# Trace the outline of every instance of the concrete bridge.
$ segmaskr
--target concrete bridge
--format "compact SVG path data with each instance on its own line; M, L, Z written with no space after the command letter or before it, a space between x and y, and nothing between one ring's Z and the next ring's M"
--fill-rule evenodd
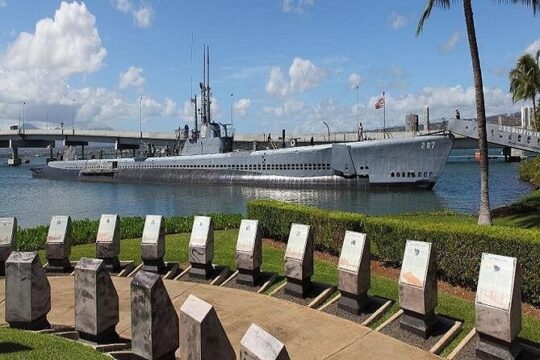
M31 129L33 130L16 130L0 131L0 148L10 148L12 153L8 164L16 166L22 162L17 153L19 148L50 148L52 158L52 150L57 142L62 142L62 146L81 146L84 159L84 149L90 142L114 144L114 150L138 150L147 142L159 147L167 146L172 147L179 141L181 145L185 140L174 131L168 132L142 132L107 130L61 129L47 130ZM487 124L489 146L504 148L504 154L512 157L520 154L512 153L511 149L540 153L540 133L520 128ZM477 149L477 131L476 122L472 120L450 120L447 129L456 136L454 149ZM356 132L329 132L325 134L311 134L287 135L285 139L293 139L297 146L309 145L313 139L314 144L358 141L360 135ZM235 134L235 148L247 150L255 148L262 149L268 146L268 133L264 134ZM429 132L393 131L366 131L361 135L368 139L401 138L425 135ZM281 146L283 134L270 134L275 145Z

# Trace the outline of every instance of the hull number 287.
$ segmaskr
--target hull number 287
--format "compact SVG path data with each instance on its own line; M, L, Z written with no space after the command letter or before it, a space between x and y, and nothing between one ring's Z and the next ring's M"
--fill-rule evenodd
M421 149L426 149L430 150L434 149L435 145L435 142L433 141L429 141L425 142L422 142L421 145Z

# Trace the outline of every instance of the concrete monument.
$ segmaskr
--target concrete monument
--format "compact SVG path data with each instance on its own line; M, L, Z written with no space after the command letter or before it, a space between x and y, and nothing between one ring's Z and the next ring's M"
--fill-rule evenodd
M50 286L44 269L43 268L37 252L12 252L6 262L5 297L5 317L6 321L11 327L15 328L37 330L51 327L47 320L47 315L51 308L51 295Z
M166 290L160 275L151 272L143 271L139 271L132 280L131 285L131 318L132 352L136 355L144 359L155 360L175 359L175 352L179 345L179 320L171 300Z
M430 336L436 321L436 317L434 311L437 304L437 287L436 264L436 257L431 243L407 240L399 281L399 303L404 313L400 318L400 327L423 338L427 338Z
M69 216L53 216L50 225L46 241L46 256L48 263L47 270L63 272L70 272L72 268L69 258L71 251L72 234L71 219Z
M262 263L262 240L258 225L258 220L250 220L244 219L241 221L236 250L236 261L238 273L236 280L238 283L251 286L255 286L257 279L260 274L260 267Z
M157 273L162 273L165 268L165 264L163 258L165 254L164 218L160 215L147 215L146 217L141 244L141 256L143 263L142 270Z
M191 265L189 276L194 278L209 279L213 271L212 263L214 254L214 235L213 222L210 217L202 216L195 216L189 244L189 261Z
M292 295L298 297L305 298L312 288L311 277L313 273L313 240L310 231L310 226L301 224L292 224L287 244L285 255L285 261L284 270L287 281L284 290L286 294Z
M476 318L476 330L479 336L479 340L476 350L476 356L480 359L516 359L519 352L519 347L516 341L517 336L521 330L522 325L521 300L521 267L516 258L484 253L482 257L475 302Z
M80 338L97 343L108 343L116 341L118 338L115 328L119 321L119 297L103 260L97 259L82 258L75 267L74 281L75 291L75 329L79 334Z
M241 340L240 355L240 360L289 360L290 358L285 345L277 339L255 324L252 324Z
M110 271L117 272L120 268L120 262L118 257L120 252L120 220L118 215L113 215L105 214L101 216L96 241L96 258L104 260L106 268Z
M207 360L220 359L220 360L237 359L234 350L222 326L217 314L211 305L190 294L180 309L180 348L179 350L181 359L192 359Z
M350 231L346 231L342 249L338 265L339 287L341 294L337 304L339 308L354 314L359 314L366 305L368 301L368 297L367 293L370 286L370 244L365 234Z
M5 276L5 261L7 260L16 244L16 236L17 222L16 218L0 218L0 276Z

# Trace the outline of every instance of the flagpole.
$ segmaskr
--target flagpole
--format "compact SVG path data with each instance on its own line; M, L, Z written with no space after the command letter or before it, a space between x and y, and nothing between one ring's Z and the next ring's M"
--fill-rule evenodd
M385 91L383 91L383 135L386 140L386 106L385 95Z

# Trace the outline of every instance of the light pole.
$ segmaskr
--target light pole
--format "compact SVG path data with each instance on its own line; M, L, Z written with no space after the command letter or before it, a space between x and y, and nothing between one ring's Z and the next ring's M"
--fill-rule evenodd
M231 129L233 126L233 93L231 93L230 98L230 117Z
M328 124L324 121L322 123L327 127L328 141L329 143L330 141L330 129Z
M357 131L359 127L359 87L357 84L356 89L356 107L357 123Z
M72 129L73 135L75 134L75 130L74 126L75 120L75 99L72 99Z
M24 134L25 131L25 108L26 102L23 102L22 117L22 128Z
M141 96L139 100L139 109L140 117L139 115L140 125L140 137L142 140L142 101L143 97Z

